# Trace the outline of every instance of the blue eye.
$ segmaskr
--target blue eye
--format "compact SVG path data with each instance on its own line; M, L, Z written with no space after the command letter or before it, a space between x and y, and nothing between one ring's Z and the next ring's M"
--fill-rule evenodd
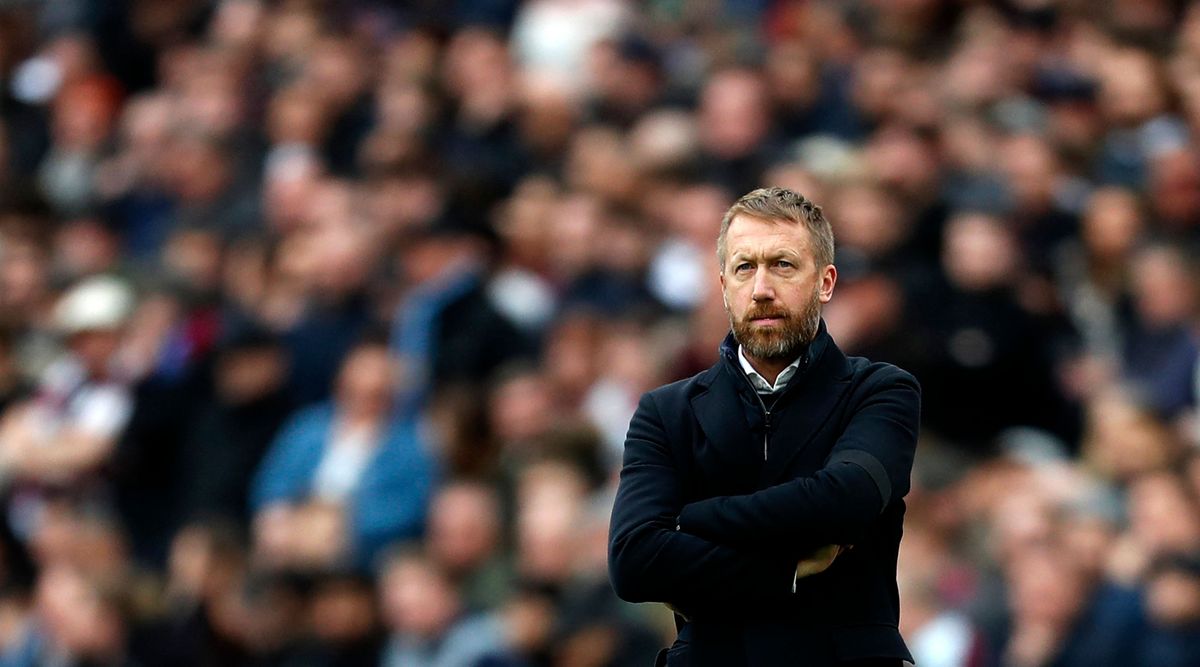
M739 264L735 267L735 271L742 272L751 269L751 264L747 262L744 262Z

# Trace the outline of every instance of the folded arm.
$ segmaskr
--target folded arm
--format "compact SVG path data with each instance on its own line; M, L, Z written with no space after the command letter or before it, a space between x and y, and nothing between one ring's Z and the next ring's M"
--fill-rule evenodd
M681 530L722 544L749 545L768 543L857 544L887 507L907 494L919 422L920 389L912 376L896 368L876 381L834 446L823 467L810 477L800 478L747 495L710 498L686 505L680 513Z
M630 602L658 601L686 605L688 601L702 600L706 603L737 600L767 601L784 599L791 594L797 558L775 549L775 553L736 549L678 530L676 518L683 504L680 474L672 459L664 428L654 398L648 394L643 397L631 422L625 446L624 460L612 516L609 547L610 578L618 596Z

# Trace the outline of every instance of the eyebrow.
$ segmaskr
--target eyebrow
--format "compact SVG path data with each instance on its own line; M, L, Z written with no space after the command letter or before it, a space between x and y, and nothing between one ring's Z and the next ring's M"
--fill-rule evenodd
M789 248L781 250L773 251L769 254L762 254L744 250L740 250L733 253L730 257L731 261L738 261L744 259L752 259L761 257L768 260L774 260L788 258L803 257L803 253Z

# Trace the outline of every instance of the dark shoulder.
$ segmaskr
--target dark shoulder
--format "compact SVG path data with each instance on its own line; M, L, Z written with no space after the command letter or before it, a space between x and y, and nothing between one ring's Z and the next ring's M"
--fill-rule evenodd
M884 362L874 362L863 357L847 357L847 361L851 369L851 381L856 393L863 394L870 394L887 389L906 386L920 393L920 385L917 379L911 373L892 364Z

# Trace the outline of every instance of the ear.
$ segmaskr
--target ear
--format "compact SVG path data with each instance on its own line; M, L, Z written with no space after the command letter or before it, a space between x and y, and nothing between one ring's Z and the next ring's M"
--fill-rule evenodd
M819 300L822 304L827 303L831 300L837 279L837 272L836 268L832 263L823 268L819 290Z

